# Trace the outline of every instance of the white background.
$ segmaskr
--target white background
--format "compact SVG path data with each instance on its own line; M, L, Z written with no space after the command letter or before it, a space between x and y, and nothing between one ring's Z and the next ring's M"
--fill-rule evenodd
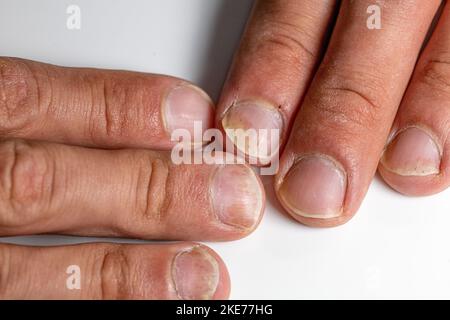
M229 269L232 280L232 298L279 299L310 298L450 298L450 191L426 198L406 198L389 189L380 179L376 178L357 216L346 225L331 229L310 229L295 223L283 214L274 200L269 180L265 179L269 200L262 224L250 237L230 243L209 243L224 259ZM188 79L203 87L213 98L217 98L251 6L251 0L63 0L0 0L0 55L15 56L63 65L127 69L168 74ZM2 241L39 245L72 243L97 239L54 236L3 238ZM81 7L81 30L71 31L66 28L66 9L71 3Z

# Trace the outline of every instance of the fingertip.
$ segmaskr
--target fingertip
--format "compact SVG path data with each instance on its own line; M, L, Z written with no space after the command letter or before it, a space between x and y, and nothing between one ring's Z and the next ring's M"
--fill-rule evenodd
M304 225L308 227L317 228L331 228L340 226L345 224L349 221L354 217L354 214L348 215L346 214L339 217L333 218L322 219L305 217L297 215L290 213L293 219Z
M215 292L212 298L214 300L224 300L229 299L231 290L231 284L230 275L227 267L225 263L221 257L212 249L205 246L201 246L218 262L219 270L219 279L217 287Z
M346 223L354 215L348 213L345 207L347 188L347 175L342 165L332 158L328 156L320 154L303 155L297 159L288 170L284 170L283 176L279 175L275 180L275 188L278 199L287 212L291 215L293 219L305 225L313 227L333 227Z
M284 132L284 119L282 114L277 108L268 102L261 100L250 100L237 102L226 111L221 120L220 125L224 132L227 142L232 144L237 154L247 159L250 164L258 166L264 166L270 163L278 153L281 143L280 139Z
M450 184L448 172L447 157L445 152L445 148L441 147L437 135L433 134L430 129L426 129L418 126L412 126L401 130L392 140L384 151L379 164L378 170L385 182L395 190L405 195L412 196L422 196L431 195L443 191Z
M423 176L407 176L396 173L389 169L381 161L378 168L378 171L385 182L392 188L398 192L407 196L429 196L441 192L450 186L450 178L448 173L442 170L439 174L435 174Z
M214 104L210 97L201 88L189 83L182 83L170 88L166 96L162 101L163 121L166 131L170 136L175 130L180 129L186 130L191 134L195 134L196 125L200 128L202 133L207 129L212 128L214 124Z
M264 187L259 177L251 167L246 164L236 163L236 158L234 155L223 153L224 158L228 156L234 159L232 163L228 163L218 166L212 176L210 184L210 194L212 206L214 213L223 226L232 231L233 240L239 239L247 236L255 230L261 221L265 207L265 192Z
M173 276L178 297L182 299L196 300L200 299L205 300L223 300L228 299L230 292L230 280L229 273L225 264L221 257L211 248L199 243L191 243L190 245L175 256L172 269L172 276Z

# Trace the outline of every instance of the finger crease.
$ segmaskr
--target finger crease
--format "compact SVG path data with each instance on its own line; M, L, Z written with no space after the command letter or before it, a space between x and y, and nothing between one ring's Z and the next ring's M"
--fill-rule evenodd
M111 111L109 102L107 96L107 94L106 81L103 81L102 91L103 95L104 106L104 110L105 126L106 134L108 137L111 136L112 130L112 124L110 120L112 115L111 116Z
M371 106L374 110L378 110L379 108L378 104L374 103L372 99L367 96L359 91L351 88L343 87L329 87L324 89L331 90L332 90L350 93L355 95L359 97Z
M37 104L38 109L41 109L42 107L42 102L40 88L39 84L38 79L35 72L33 71L27 63L23 63L23 64L28 71L28 72L31 76L32 80L33 79L36 90L36 94Z
M109 249L104 253L100 268L100 275L101 279L100 290L101 299L119 299L126 296L126 278L129 271L129 263L123 248L119 245L113 249Z
M309 56L310 58L315 59L316 55L309 49L299 40L296 38L292 36L287 34L283 34L284 41L277 38L272 38L268 39L268 41L280 46L285 47L290 50L292 50L291 46L287 45L286 41L288 41L292 42L295 46L299 48Z
M9 188L7 188L8 192L8 199L11 203L13 198L14 182L14 173L16 169L18 160L18 153L17 144L14 140L12 143L12 150L11 155L12 153L12 158L11 167L9 171Z

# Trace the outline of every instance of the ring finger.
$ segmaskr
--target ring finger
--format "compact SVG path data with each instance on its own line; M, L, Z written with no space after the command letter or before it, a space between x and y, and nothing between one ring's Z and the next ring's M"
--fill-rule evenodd
M0 235L11 235L41 233L61 233L96 236L128 236L149 239L214 240L229 240L243 237L253 230L260 220L264 207L264 193L258 177L248 166L241 164L220 164L174 165L170 159L170 153L133 149L110 150L96 149L42 142L26 142L19 139L0 142Z
M193 243L179 243L177 244L151 245L89 244L55 247L28 247L4 244L0 244L0 299L227 299L230 287L228 273L224 264L217 254L207 247Z

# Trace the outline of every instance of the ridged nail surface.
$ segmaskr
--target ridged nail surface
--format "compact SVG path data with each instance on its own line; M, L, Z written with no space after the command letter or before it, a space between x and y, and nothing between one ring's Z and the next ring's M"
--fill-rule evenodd
M217 289L219 281L220 273L219 265L215 258L203 248L198 246L178 254L174 259L172 266L172 275L178 297L185 300L207 300L212 299Z
M214 175L211 185L211 196L214 211L220 221L227 225L245 229L252 229L258 221L262 212L264 199L263 190L258 178L251 168L244 165L232 164L218 168Z
M247 101L238 103L229 109L222 120L222 125L228 138L236 147L243 154L261 162L267 163L278 152L279 144L279 140L283 127L283 120L279 111L274 107L266 103L259 101ZM252 143L240 137L240 133L235 129L239 129L243 132L252 129L256 134L256 141ZM275 140L272 136L277 137ZM278 131L273 131L275 129Z

